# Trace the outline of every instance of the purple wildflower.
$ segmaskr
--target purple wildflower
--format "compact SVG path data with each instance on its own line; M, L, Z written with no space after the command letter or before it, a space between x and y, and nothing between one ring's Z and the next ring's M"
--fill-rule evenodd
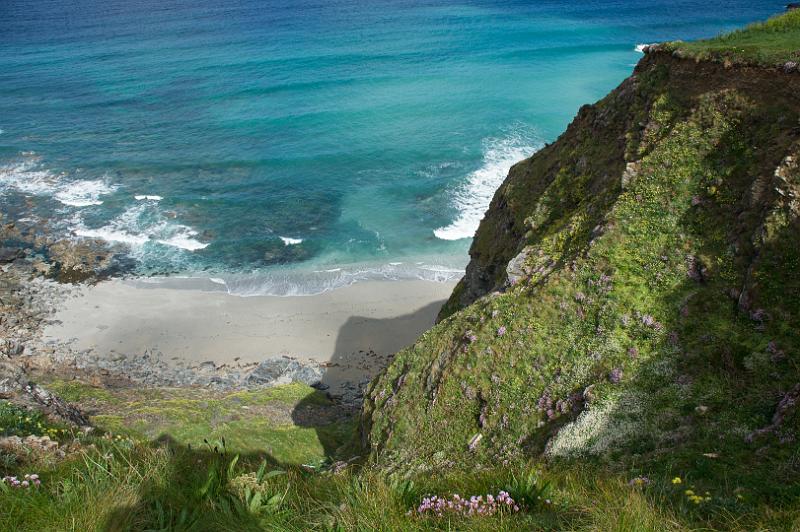
M539 399L537 403L537 408L541 411L545 411L553 407L553 400L547 394L543 394Z
M497 329L497 335L499 336L503 336L506 332L506 327L504 326L502 326Z
M623 371L619 368L615 368L611 370L608 376L609 380L612 384L618 384L622 381L623 375Z
M448 514L470 517L475 516L491 516L503 512L515 513L520 511L520 507L506 491L500 491L497 495L487 494L485 498L481 495L463 498L458 494L454 494L450 499L434 495L423 499L418 507L409 511L408 515L417 515L421 517L431 516L442 517Z
M38 487L41 483L38 474L26 474L22 481L15 476L7 476L3 477L0 481L14 488L20 489L25 488L30 488L31 486Z

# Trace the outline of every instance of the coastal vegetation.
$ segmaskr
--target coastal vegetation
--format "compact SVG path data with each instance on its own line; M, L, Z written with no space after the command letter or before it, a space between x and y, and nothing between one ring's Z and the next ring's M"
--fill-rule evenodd
M253 391L221 392L203 388L100 388L78 381L51 379L43 384L87 414L95 429L87 432L0 400L2 530L797 530L800 526L800 245L800 71L784 68L800 49L800 11L713 40L652 46L630 79L597 104L583 107L564 134L531 158L516 164L495 196L475 238L466 275L443 310L438 324L399 354L369 388L358 421L337 414L336 405L320 391L298 384Z
M712 39L689 42L673 42L666 45L668 49L698 60L722 60L731 63L781 67L789 62L796 63L800 60L800 10L792 10L785 14Z

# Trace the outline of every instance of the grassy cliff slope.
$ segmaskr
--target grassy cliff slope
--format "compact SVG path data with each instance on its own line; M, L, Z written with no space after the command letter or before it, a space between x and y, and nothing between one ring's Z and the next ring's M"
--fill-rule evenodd
M763 57L787 59L800 51L800 13L793 13L714 41L657 47L640 62L633 75L599 103L582 108L564 134L553 144L514 166L495 196L475 238L466 275L443 312L440 323L399 355L371 388L362 421L362 439L379 465L407 474L493 467L542 459L567 467L578 462L655 477L690 479L695 490L713 490L723 506L748 497L794 505L800 495L800 364L800 73L764 63ZM711 60L698 52L746 44L752 61Z

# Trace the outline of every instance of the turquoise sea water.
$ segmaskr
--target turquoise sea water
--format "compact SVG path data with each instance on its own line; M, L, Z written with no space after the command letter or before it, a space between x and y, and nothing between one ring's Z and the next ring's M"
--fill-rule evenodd
M5 214L30 221L45 220L53 231L79 238L100 238L117 245L134 260L136 273L210 277L236 294L309 293L367 278L455 278L466 264L469 241L493 193L511 165L557 137L582 104L596 101L625 78L639 58L636 44L708 36L780 12L785 1L655 0L575 1L249 0L210 1L170 0L2 0L0 10L0 201Z

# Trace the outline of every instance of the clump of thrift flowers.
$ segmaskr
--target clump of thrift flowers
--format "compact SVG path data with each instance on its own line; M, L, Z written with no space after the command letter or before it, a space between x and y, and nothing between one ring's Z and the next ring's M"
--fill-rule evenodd
M506 332L506 327L504 326L502 326L497 329L497 336L503 336Z
M450 499L436 496L425 497L417 508L409 511L408 515L443 517L447 515L455 515L468 517L479 516L490 516L500 513L515 513L520 511L520 507L507 491L500 491L497 496L488 493L485 497L481 495L464 498L455 493Z
M2 482L14 488L21 489L33 487L38 487L41 483L38 474L26 474L21 481L15 476L6 476L2 478Z

